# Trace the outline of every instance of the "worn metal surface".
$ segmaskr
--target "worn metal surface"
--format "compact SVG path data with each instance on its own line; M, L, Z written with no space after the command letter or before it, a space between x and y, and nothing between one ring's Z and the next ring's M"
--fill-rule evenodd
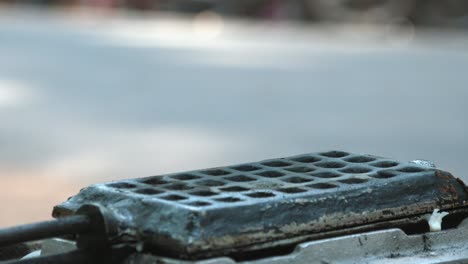
M299 244L290 255L266 257L257 260L237 262L230 258L225 257L215 258L199 261L184 261L147 254L135 254L129 257L124 263L142 264L147 263L176 264L232 264L236 263L251 264L301 264L318 263L322 264L329 263L361 263L400 264L414 263L423 264L462 263L468 263L468 221L464 220L456 229L451 229L438 232L413 235L407 235L399 229L390 229L344 236Z
M22 257L36 250L40 247L39 243L35 242L33 243L20 243L6 247L0 247L0 262L8 260Z
M259 250L263 248L296 243L325 234L364 227L374 228L384 223L406 219L430 212L435 208L454 209L466 205L468 198L464 184L446 172L412 163L399 162L374 156L354 154L340 151L331 151L231 166L92 185L62 204L54 208L54 217L73 214L80 205L93 202L107 207L120 222L121 232L143 243L148 249L183 258L193 258L227 254L239 251Z

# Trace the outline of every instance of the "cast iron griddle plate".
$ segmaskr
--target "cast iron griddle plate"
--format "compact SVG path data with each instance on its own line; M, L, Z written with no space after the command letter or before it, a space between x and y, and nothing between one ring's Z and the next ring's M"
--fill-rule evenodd
M301 236L423 214L431 212L434 208L447 209L458 208L466 204L467 196L464 185L448 173L435 169L373 156L355 154L339 151L330 151L223 167L98 184L86 188L66 202L54 208L54 216L59 217L75 212L79 206L88 203L96 203L104 206L114 213L121 223L121 230L134 234L150 248L179 257L191 257L231 253L241 249L256 248L273 244L277 245L289 243Z

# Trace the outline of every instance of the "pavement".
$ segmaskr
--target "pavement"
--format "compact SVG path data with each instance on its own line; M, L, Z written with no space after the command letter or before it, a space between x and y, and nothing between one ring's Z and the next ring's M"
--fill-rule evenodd
M468 181L468 172L464 164L468 159L468 103L468 34L459 31L406 28L390 25L302 25L293 23L237 21L206 12L192 18L162 14L137 14L93 13L81 11L46 11L0 8L0 187L1 227L49 218L52 207L90 183L233 164L310 152L335 149L372 154L403 160L426 159Z

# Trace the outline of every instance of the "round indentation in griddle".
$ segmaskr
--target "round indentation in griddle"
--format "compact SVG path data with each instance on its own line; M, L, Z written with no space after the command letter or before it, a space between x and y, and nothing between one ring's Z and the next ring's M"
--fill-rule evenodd
M206 170L200 171L200 172L206 175L215 176L219 176L231 174L231 172L221 169L208 169L210 170Z
M139 194L151 195L155 195L159 194L164 193L164 191L152 188L142 188L144 189L139 189L132 191Z
M204 191L200 191L190 192L189 194L197 196L201 196L205 197L218 195L218 193L217 192L213 192L208 190L202 190Z
M325 161L321 162L314 164L315 166L323 168L341 168L346 166L347 164L343 162L333 161Z
M370 165L379 168L386 168L395 167L395 166L399 165L399 163L394 161L377 161L369 164Z
M349 155L349 153L341 151L331 151L327 152L320 153L321 157L322 156L333 158L341 158Z
M400 169L398 169L398 171L408 173L412 173L421 172L425 170L426 170L426 169L418 167L410 166L406 167L404 167Z
M245 182L254 181L257 179L243 175L235 175L237 176L226 177L225 179L230 181L239 182Z
M324 183L319 183L308 185L305 186L315 189L328 189L337 188L338 186L334 184L330 183L322 182Z
M309 178L309 179L301 177L298 177L294 176L296 177L291 177L284 179L282 179L282 181L290 183L303 183L313 181L311 180L314 180Z
M340 170L341 172L351 174L358 174L367 173L372 171L372 169L366 167L354 166L352 167L351 167Z
M308 155L306 156L296 157L291 159L291 160L303 163L314 163L322 160L319 158L315 156Z
M272 161L264 162L261 164L269 167L285 167L291 165L290 163L284 161L278 160L274 160Z
M371 177L381 179L385 179L392 178L399 175L400 173L396 171L392 170L381 170L374 174L368 175Z
M245 195L250 197L253 198L265 198L274 197L275 195L274 193L268 192L264 192L260 191L258 192L254 192L245 194Z
M235 197L224 197L222 198L214 199L215 201L227 203L231 203L238 202L242 201L242 199Z
M266 171L259 173L255 174L263 177L271 178L274 178L283 176L286 174L276 171L275 171L269 170L271 171Z
M225 182L214 180L203 180L201 181L197 181L196 184L204 186L210 186L208 187L217 186L222 186L226 184Z
M294 187L291 187L287 188L283 188L277 189L277 191L285 193L293 194L294 193L299 193L306 192L307 190L300 188Z
M155 186L169 183L168 181L164 180L162 176L153 176L155 177L141 179L140 182L151 185Z
M313 171L316 169L308 167L301 166L299 167L295 167L287 168L283 169L291 172L300 173L304 173Z
M252 165L238 165L240 166L230 167L235 170L242 171L246 172L253 171L261 169L262 168Z
M198 179L201 177L199 176L198 176L190 174L186 173L188 174L181 174L169 176L172 178L183 181L190 180Z
M238 186L231 186L229 187L220 188L219 190L227 192L239 192L251 190L248 188L246 188Z
M196 207L201 207L210 206L211 204L211 203L203 201L193 201L195 202L186 203L186 205L188 205Z
M352 157L346 158L343 160L348 162L355 163L365 163L369 162L374 161L377 159L369 156L354 156Z
M177 201L189 199L187 197L179 195L173 194L165 196L163 196L158 198L170 201Z
M310 175L315 177L322 178L336 178L342 176L342 174L334 171L320 171L322 172L311 173Z

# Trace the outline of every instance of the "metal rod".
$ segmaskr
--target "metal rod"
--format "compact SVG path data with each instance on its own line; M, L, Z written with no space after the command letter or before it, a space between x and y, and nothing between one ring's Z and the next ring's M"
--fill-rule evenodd
M0 229L0 247L16 244L22 242L32 241L47 238L68 234L73 234L84 233L91 230L91 222L88 216L82 215L75 215L53 220L40 222L29 224L21 225L3 229Z

